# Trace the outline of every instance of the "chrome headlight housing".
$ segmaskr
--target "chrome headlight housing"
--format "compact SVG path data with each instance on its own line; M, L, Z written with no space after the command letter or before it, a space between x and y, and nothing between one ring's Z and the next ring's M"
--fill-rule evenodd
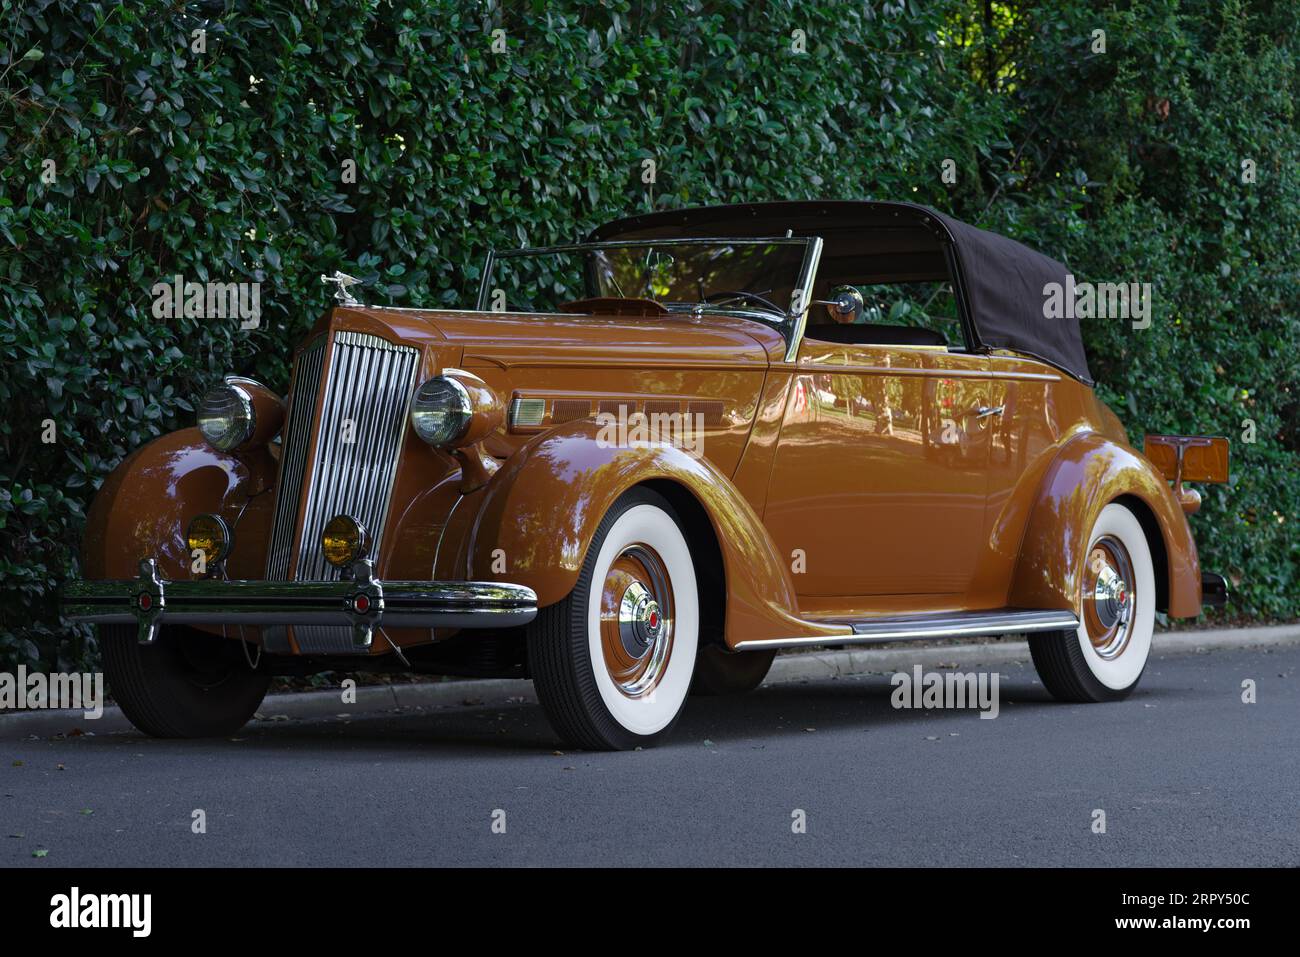
M468 390L459 380L446 376L435 376L425 381L416 392L410 415L412 426L418 436L432 446L444 448L454 446L468 434L473 416L474 405Z
M249 392L239 385L228 381L208 391L201 399L197 415L197 424L205 439L217 450L227 452L235 449L247 442L253 435L256 429L256 418L252 397Z

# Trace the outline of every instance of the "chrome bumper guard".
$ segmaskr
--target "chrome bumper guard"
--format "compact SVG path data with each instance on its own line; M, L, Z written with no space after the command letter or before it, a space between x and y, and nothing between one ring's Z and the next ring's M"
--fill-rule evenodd
M353 564L351 579L336 581L192 580L171 581L160 578L155 560L142 560L138 579L68 582L63 591L62 613L73 621L106 624L137 624L141 643L153 642L160 624L295 625L350 626L356 647L368 649L377 626L428 628L504 628L527 624L537 615L536 594L526 587L509 583L385 581L374 578L372 562L365 560Z

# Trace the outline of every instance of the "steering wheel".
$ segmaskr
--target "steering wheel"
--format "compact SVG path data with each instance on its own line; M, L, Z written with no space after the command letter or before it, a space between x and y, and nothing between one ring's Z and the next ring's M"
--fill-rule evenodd
M704 301L715 304L723 304L714 300L738 299L757 303L779 314L784 314L785 310L780 307L760 294L743 290L735 291L718 291L711 293L704 297Z

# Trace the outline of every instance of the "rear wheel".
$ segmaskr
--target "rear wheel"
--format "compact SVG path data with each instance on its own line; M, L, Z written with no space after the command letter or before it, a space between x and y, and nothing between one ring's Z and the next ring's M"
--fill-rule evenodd
M150 736L166 738L191 738L230 735L245 725L260 705L269 685L270 677L252 670L238 641L179 626L162 626L153 644L140 644L135 626L100 626L100 645L107 684L122 711L135 727Z
M1059 700L1078 702L1114 701L1127 697L1138 684L1148 659L1154 627L1155 581L1150 548L1138 519L1124 506L1113 503L1104 507L1092 530L1083 571L1077 629L1029 636L1032 659L1045 687Z
M528 657L539 700L556 731L570 744L595 751L651 746L664 738L678 719L691 684L699 631L699 597L691 552L672 508L664 498L646 489L636 488L623 495L601 520L573 590L564 600L540 610L528 631Z

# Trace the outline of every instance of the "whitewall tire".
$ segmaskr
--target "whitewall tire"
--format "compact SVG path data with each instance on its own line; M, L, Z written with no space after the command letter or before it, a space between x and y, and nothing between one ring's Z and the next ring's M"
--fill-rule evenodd
M541 704L554 727L569 744L590 749L625 749L653 745L667 735L679 717L690 688L699 638L700 602L696 573L689 545L669 502L649 489L636 488L623 495L601 520L574 588L564 600L541 610L528 631L529 664Z
M1074 630L1030 636L1031 655L1044 685L1058 699L1076 702L1093 702L1123 699L1137 686L1149 656L1154 628L1156 592L1154 568L1150 548L1142 526L1131 510L1113 502L1104 507L1092 529L1082 571L1078 608L1079 626Z

